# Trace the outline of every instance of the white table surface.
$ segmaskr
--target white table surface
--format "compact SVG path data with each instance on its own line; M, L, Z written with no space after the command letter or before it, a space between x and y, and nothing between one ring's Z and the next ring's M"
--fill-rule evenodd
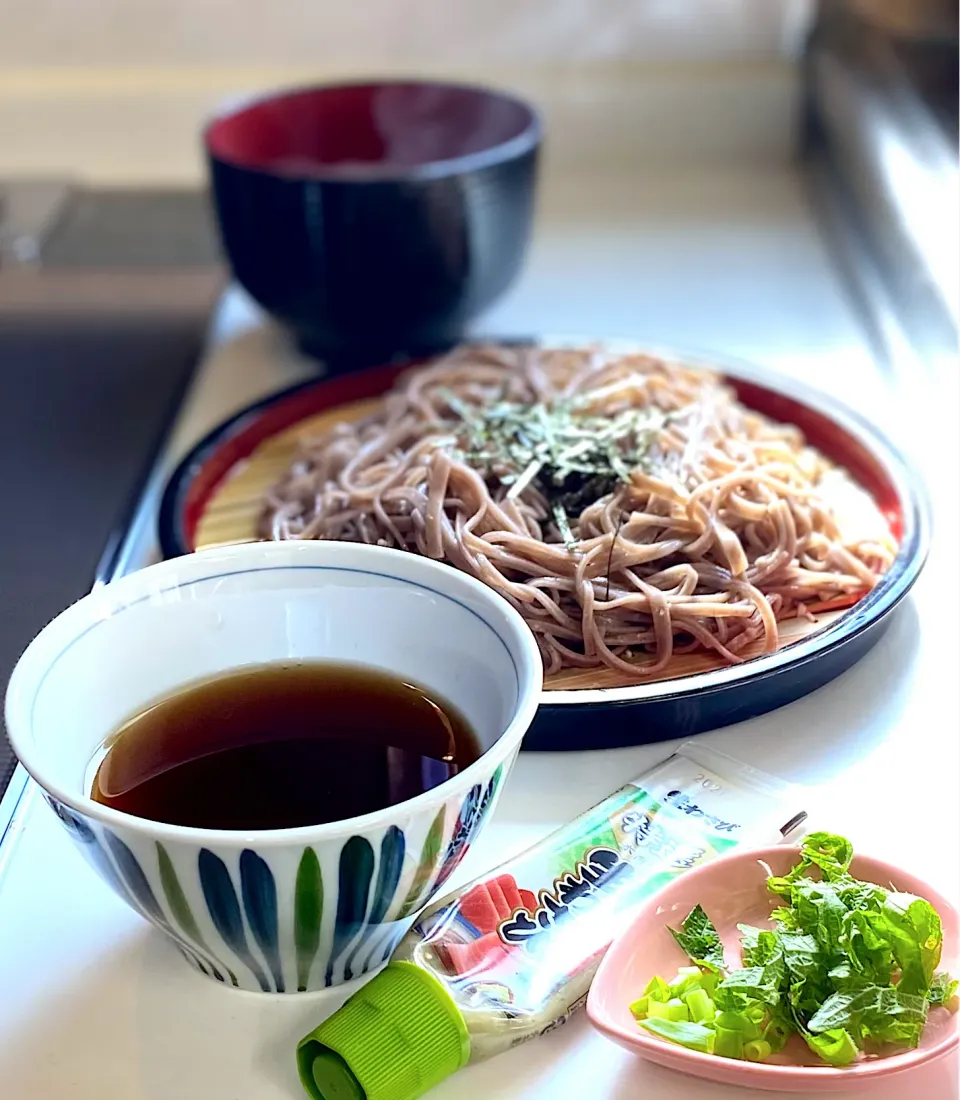
M756 172L699 173L659 180L570 181L546 187L536 239L524 277L483 322L484 332L556 332L624 336L742 356L824 387L885 425L924 470L935 503L936 537L928 568L880 643L858 666L813 695L769 715L702 736L713 746L810 788L808 801L819 825L848 834L857 846L908 866L953 898L960 896L960 756L958 749L958 440L956 375L938 376L905 359L889 371L876 368L795 176L785 169ZM302 1095L292 1059L296 1041L339 1003L342 993L282 997L239 993L200 978L92 873L30 786L0 852L0 1100L295 1100ZM430 1093L430 1100L568 1098L732 1100L745 1094L645 1064L594 1033L582 1016L548 1037L460 1073ZM129 568L152 556L156 492L163 472L198 435L252 399L308 375L310 368L235 295L229 295L214 324L212 345L126 549ZM671 751L670 744L590 753L521 755L492 821L462 867L460 877L471 878L576 815ZM899 1082L846 1094L857 1100L948 1100L958 1095L958 1062L949 1059Z

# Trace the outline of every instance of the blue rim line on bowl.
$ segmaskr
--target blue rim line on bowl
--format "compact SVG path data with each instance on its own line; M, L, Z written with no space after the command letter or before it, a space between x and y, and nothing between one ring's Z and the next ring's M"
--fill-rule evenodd
M348 827L359 828L390 815L388 808L327 824L282 830L258 830L238 831L201 829L151 822L152 831L171 840L201 834L212 843L243 847L253 842L264 845L293 843L301 839L320 839ZM496 636L507 651L517 679L518 702L516 714L497 740L511 736L518 726L527 726L536 707L536 699L524 700L519 669L502 636L488 620L450 594L420 582L374 571L338 566L267 564L262 567L228 571L194 580L190 584L199 584L257 572L314 570L379 576L403 583L450 601L473 615ZM72 635L69 643L58 651L56 661L66 654L72 646L106 620L178 587L152 589L143 596L130 600L123 600L124 589L138 586L149 569L137 572L96 590L67 609L38 635L38 640L54 629L62 632L79 613L76 605L92 602L102 605L103 617L80 633ZM138 819L97 802L85 795L79 797L58 785L40 779L41 770L33 760L31 745L18 741L17 752L23 766L42 788L71 809L107 824L130 824ZM29 729L36 697L55 661L34 684L25 683L26 673L18 664L8 686L5 709L8 729L20 728L24 718ZM469 789L484 766L484 755L441 786L452 796ZM200 552L204 558L232 558L250 551L250 544ZM488 597L489 589L480 582L461 574L467 588ZM404 801L405 806L416 808L431 801L431 790ZM509 618L517 614L504 600L502 613Z

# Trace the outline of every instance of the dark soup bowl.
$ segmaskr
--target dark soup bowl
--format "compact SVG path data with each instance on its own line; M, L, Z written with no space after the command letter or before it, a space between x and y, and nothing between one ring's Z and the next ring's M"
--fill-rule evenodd
M466 324L504 292L519 271L531 230L541 124L535 110L515 97L476 87L420 81L388 81L295 89L252 100L215 117L203 133L222 240L236 279L261 306L291 330L302 348L336 368L357 367L400 355L437 351L458 342Z

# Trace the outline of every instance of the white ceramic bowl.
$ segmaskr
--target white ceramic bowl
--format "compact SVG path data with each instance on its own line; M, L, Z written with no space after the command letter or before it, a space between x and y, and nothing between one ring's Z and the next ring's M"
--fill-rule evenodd
M254 544L201 552L150 567L89 594L48 625L21 656L7 692L6 722L14 749L85 856L121 897L174 940L188 961L211 977L243 989L284 992L337 984L380 964L463 856L489 814L538 705L542 676L538 647L520 616L492 590L448 566L385 548L326 542ZM88 798L95 755L104 738L144 706L187 683L241 666L291 658L344 660L373 666L419 682L458 706L479 736L484 753L454 779L403 803L344 821L294 829L241 832L196 829L151 822L106 807Z

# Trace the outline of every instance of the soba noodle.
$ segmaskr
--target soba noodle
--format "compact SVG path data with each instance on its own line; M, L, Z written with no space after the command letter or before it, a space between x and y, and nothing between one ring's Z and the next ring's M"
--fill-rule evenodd
M637 354L611 354L599 349L559 350L467 347L403 377L375 414L304 441L299 458L266 497L262 534L277 539L334 539L384 544L448 562L492 586L519 610L537 637L547 675L568 667L612 667L633 676L662 674L676 653L709 650L723 663L738 662L751 642L770 653L778 647L778 620L853 602L873 586L892 560L893 545L886 531L843 532L825 489L844 477L791 426L777 424L739 404L730 389L709 372Z

